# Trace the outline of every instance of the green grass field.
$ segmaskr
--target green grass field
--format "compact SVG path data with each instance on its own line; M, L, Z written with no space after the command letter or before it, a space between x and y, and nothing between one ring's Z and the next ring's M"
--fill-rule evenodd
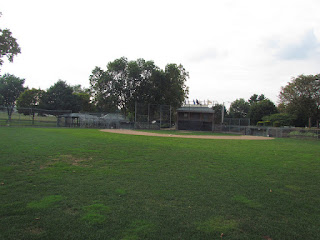
M92 129L16 128L1 127L0 132L0 239L160 239L291 239L320 239L320 142L291 139L278 139L266 141L213 140L151 137L106 133Z

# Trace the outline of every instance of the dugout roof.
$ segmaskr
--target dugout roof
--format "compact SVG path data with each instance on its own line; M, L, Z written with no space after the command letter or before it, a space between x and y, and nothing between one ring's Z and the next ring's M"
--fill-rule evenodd
M177 112L186 112L203 113L209 113L213 114L214 112L214 110L208 107L196 105L194 106L184 106L182 107L177 109Z

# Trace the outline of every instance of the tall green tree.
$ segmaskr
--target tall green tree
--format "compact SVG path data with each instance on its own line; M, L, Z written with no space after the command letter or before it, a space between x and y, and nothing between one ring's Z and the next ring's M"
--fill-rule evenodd
M264 121L268 121L275 127L288 126L292 126L294 122L295 118L295 116L291 114L285 113L275 113L277 114L272 114L268 116L265 116L261 119Z
M227 116L227 112L226 109L223 104L214 104L212 107L212 108L215 112L214 113L214 123L216 124L220 124L222 120L222 113L224 114L223 116L226 117Z
M4 74L4 75L0 77L0 95L2 99L3 104L7 110L8 116L8 120L11 121L11 116L13 112L16 101L20 95L25 89L23 85L25 81L25 79L21 79L13 75L9 74Z
M120 110L125 113L134 112L135 102L141 102L153 104L167 104L177 108L181 105L188 93L188 90L185 83L189 75L182 65L168 64L164 71L155 65L153 61L146 61L143 59L139 59L135 61L129 61L124 57L108 63L106 72L97 66L93 71L90 79L91 91L97 107L100 111L113 111Z
M248 116L249 111L250 107L250 104L242 98L238 99L237 99L231 103L229 110L229 116L233 118L247 118Z
M269 116L269 115L277 113L277 109L275 105L272 101L268 99L264 99L253 103L254 104L251 104L248 115L250 119L251 124L255 125L257 122L262 120L264 116Z
M46 91L42 98L41 104L41 108L47 109L50 110L72 110L72 112L79 112L81 108L80 104L80 100L78 96L73 93L73 88L66 83L65 81L59 80L52 86Z
M309 125L309 121L314 125L320 118L320 74L316 75L300 75L297 77L292 79L286 86L281 88L281 91L279 96L280 102L280 108L282 112L292 114L296 116L296 118L294 122L295 126L299 126L303 127Z
M0 95L0 106L1 108L4 103L4 100L2 95Z
M91 74L89 79L90 81L90 88L93 99L93 101L98 111L108 112L109 110L114 112L117 108L116 97L113 96L111 90L112 87L108 77L107 76L106 72L102 69L98 67L95 67Z
M74 95L78 96L79 101L80 105L80 111L83 112L94 112L95 110L94 104L92 103L91 98L90 89L84 88L83 89L81 85L74 85L76 86L72 86Z
M16 40L12 35L11 31L8 29L0 29L0 66L2 66L3 62L4 62L2 58L5 56L7 56L7 57L10 62L14 62L13 61L14 56L22 52ZM2 14L0 11L0 18Z
M264 95L264 94L259 95L255 94L253 94L248 101L250 104L251 105L258 102L262 101L266 99Z
M189 74L181 64L180 65L174 64L168 64L165 68L165 84L163 94L164 104L169 104L173 106L173 108L177 108L181 106L184 101L187 97L189 92L187 85L186 87L186 82L189 77Z
M45 92L44 90L38 89L33 88L31 89L27 89L23 92L22 92L17 100L17 107L22 108L36 108L38 107L43 96Z
M17 100L17 104L18 112L23 114L26 115L32 115L32 124L34 124L35 114L35 109L38 108L39 105L45 91L38 89L33 88L31 89L27 89L22 93L20 95L18 99Z

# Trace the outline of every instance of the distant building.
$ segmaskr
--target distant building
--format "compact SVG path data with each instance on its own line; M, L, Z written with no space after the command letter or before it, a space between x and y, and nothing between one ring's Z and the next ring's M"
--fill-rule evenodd
M205 131L213 131L214 127L214 110L205 105L195 105L189 104L177 109L177 121L176 128L179 130L184 130Z

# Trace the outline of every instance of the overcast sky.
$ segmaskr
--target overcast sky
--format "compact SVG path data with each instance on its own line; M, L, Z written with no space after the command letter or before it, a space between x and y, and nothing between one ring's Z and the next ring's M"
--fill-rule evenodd
M115 0L111 1L105 0L76 1L70 0L41 1L31 0L2 0L0 4L2 15L0 19L0 29L9 28L21 47L21 53L15 58L13 63L5 62L1 69L1 74L10 73L27 80L25 86L46 89L60 79L72 85L79 84L89 88L89 76L96 65L106 70L107 63L123 56L131 60L141 58L154 61L156 65L163 69L169 63L182 64L190 75L187 85L190 91L189 99L210 100L227 103L239 98L247 99L253 94L263 94L277 103L281 86L285 86L291 79L301 74L320 74L320 0L199 0L195 1L181 0Z

